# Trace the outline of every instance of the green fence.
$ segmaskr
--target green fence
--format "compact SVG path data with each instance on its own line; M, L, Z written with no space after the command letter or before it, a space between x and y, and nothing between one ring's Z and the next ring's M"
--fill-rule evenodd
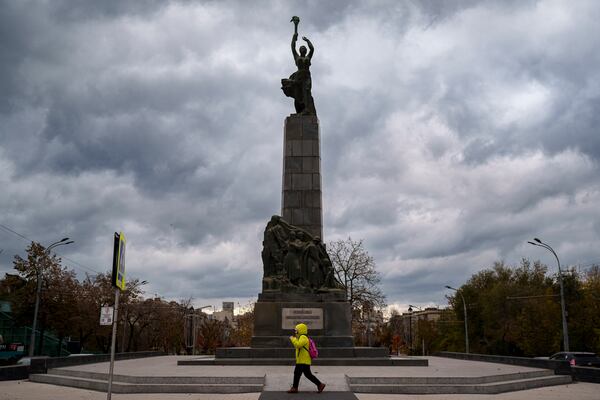
M31 338L32 329L29 327L16 327L13 320L9 314L0 311L0 334L3 338L4 344L17 343L23 343L25 353L28 354L29 345ZM57 337L51 333L45 332L43 339L43 345L41 349L39 348L40 344L40 332L36 331L35 339L36 341L36 348L35 355L60 356L66 356L72 354L66 350L66 342L63 340L59 349L59 341Z

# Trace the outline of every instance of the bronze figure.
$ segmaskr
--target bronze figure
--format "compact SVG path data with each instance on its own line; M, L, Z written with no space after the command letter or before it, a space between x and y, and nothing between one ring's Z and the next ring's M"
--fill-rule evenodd
M282 79L282 89L286 96L294 98L294 104L297 114L306 115L316 115L316 111L311 91L312 87L312 83L310 71L311 60L314 53L314 47L310 40L304 36L301 38L307 43L309 51L307 55L307 48L303 45L299 47L300 55L296 50L296 44L298 36L298 31L299 17L295 16L290 21L294 23L294 32L291 44L292 53L297 69L288 79Z

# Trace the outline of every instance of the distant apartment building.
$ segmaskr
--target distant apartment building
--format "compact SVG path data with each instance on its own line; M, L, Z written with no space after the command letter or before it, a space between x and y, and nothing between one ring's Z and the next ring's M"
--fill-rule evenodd
M435 325L440 319L445 310L435 307L428 307L421 310L415 310L411 312L402 313L399 317L400 323L400 327L402 339L409 349L413 350L417 348L426 349L426 343L422 343L423 338L419 331L420 321L425 321Z
M217 320L228 324L235 329L237 321L236 322L234 315L234 302L222 302L222 311L213 311L212 318Z

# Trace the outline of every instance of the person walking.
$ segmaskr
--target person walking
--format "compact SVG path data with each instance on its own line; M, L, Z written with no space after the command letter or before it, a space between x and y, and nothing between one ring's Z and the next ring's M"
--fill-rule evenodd
M298 393L298 389L300 378L302 374L317 386L318 393L321 393L324 389L326 385L313 375L311 371L311 358L309 351L308 329L306 325L302 323L295 326L295 335L290 337L291 342L295 348L296 360L296 365L294 371L293 383L291 388L286 393Z

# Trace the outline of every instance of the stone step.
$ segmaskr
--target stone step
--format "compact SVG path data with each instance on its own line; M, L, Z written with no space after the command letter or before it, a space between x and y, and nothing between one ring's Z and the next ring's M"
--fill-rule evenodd
M264 384L264 377L263 383L245 384L231 382L222 384L213 383L209 384L196 384L174 383L165 384L149 383L126 383L115 381L113 376L112 392L115 393L211 393L249 393L262 392ZM33 374L28 378L33 382L51 384L105 392L107 391L108 384L106 380L84 378L63 375L43 374Z
M367 385L378 385L382 384L387 385L439 385L456 384L460 385L471 384L481 384L526 379L550 376L555 376L552 370L535 370L533 371L526 371L506 374L482 376L459 376L437 377L409 377L405 376L385 377L348 377L348 384Z
M287 347L271 347L267 348L253 347L242 347L220 348L216 348L216 358L284 358L295 359L295 349L290 346ZM388 348L380 347L318 347L320 358L370 358L389 357L389 352Z
M368 358L370 357L352 358L319 358L312 360L312 365L331 366L419 366L428 367L428 359L406 358L378 357ZM201 358L192 360L178 360L178 366L189 365L280 365L295 365L295 360L292 358L287 359L281 358Z
M350 384L350 391L357 393L398 394L496 394L530 389L549 386L568 384L572 383L572 377L565 375L551 375L525 379L521 379L478 384L375 384Z
M258 399L259 400L280 400L290 398L297 398L303 400L359 400L352 392L328 391L325 388L325 392L321 393L317 393L314 391L305 392L307 391L301 391L296 395L288 395L283 392L262 392Z
M137 376L113 374L113 382L129 383L134 384L231 384L264 384L265 376L238 376L234 377L228 376ZM48 369L48 374L104 381L108 381L108 373L103 373L62 368Z

